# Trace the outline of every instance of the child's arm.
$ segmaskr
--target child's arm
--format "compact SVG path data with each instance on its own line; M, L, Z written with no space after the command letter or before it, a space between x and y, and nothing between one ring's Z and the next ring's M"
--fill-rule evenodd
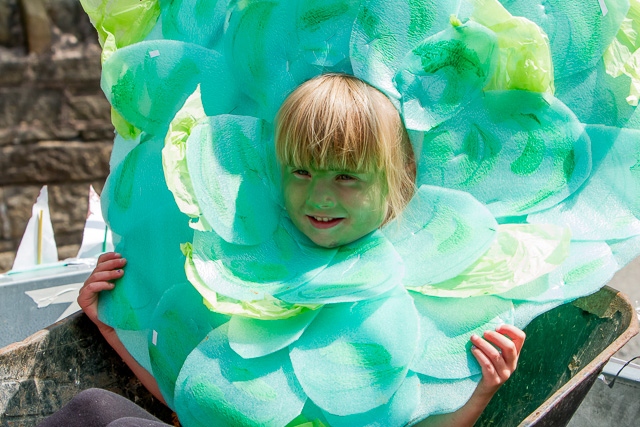
M508 379L517 367L518 358L524 342L525 334L522 330L510 325L502 325L494 331L487 331L484 335L484 339L477 336L472 336L471 341L474 346L471 351L479 363L482 369L482 378L468 402L462 407L453 413L443 414L432 416L416 425L422 427L437 427L454 426L458 427L473 426L484 410L493 396L504 382Z
M110 252L101 255L95 268L80 290L78 298L78 303L87 316L96 324L99 330L106 340L111 346L120 356L141 382L157 399L166 404L159 390L157 383L151 374L135 361L119 339L114 329L99 320L97 313L98 300L100 292L113 289L115 285L111 282L123 276L124 272L122 269L126 263L126 260L116 253Z

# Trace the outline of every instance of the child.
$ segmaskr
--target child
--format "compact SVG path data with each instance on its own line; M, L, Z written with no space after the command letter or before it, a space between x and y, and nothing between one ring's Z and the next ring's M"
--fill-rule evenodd
M276 132L276 153L282 168L283 193L286 212L295 226L318 246L329 248L345 245L364 237L395 217L409 201L414 190L415 168L411 146L397 110L381 92L352 76L327 73L300 85L285 101L278 114ZM472 336L472 352L481 366L483 377L469 401L455 413L432 416L419 425L473 426L493 395L515 370L525 334L515 327L504 325L493 331L487 331L483 337ZM122 277L125 261L119 254L109 253L101 256L95 269L81 290L78 301L84 311L148 389L162 401L158 387L153 377L132 358L117 337L113 329L99 321L97 315L98 296L101 291L113 289L113 281Z

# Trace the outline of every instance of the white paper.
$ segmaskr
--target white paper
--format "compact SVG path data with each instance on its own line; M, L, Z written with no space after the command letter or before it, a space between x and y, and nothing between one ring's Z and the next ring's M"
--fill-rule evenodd
M79 291L83 284L84 283L73 283L49 288L28 291L24 292L37 304L38 308L45 308L52 304L70 304L67 308L56 321L58 321L80 310L80 307L77 302Z

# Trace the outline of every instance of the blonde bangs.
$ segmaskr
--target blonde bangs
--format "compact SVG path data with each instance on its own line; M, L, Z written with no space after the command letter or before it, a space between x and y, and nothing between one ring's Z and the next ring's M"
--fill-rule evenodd
M278 160L284 165L361 172L369 172L379 169L382 165L377 138L376 123L372 123L372 113L373 107L357 86L365 83L346 75L331 79L332 75L323 75L306 83L297 90L285 101L278 114L276 134Z

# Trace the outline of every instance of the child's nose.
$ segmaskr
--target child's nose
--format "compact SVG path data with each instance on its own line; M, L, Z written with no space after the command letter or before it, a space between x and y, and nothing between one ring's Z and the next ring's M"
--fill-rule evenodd
M313 181L309 189L307 200L307 202L312 208L327 209L335 206L335 195L331 187L330 183L324 182L322 179L317 181Z

